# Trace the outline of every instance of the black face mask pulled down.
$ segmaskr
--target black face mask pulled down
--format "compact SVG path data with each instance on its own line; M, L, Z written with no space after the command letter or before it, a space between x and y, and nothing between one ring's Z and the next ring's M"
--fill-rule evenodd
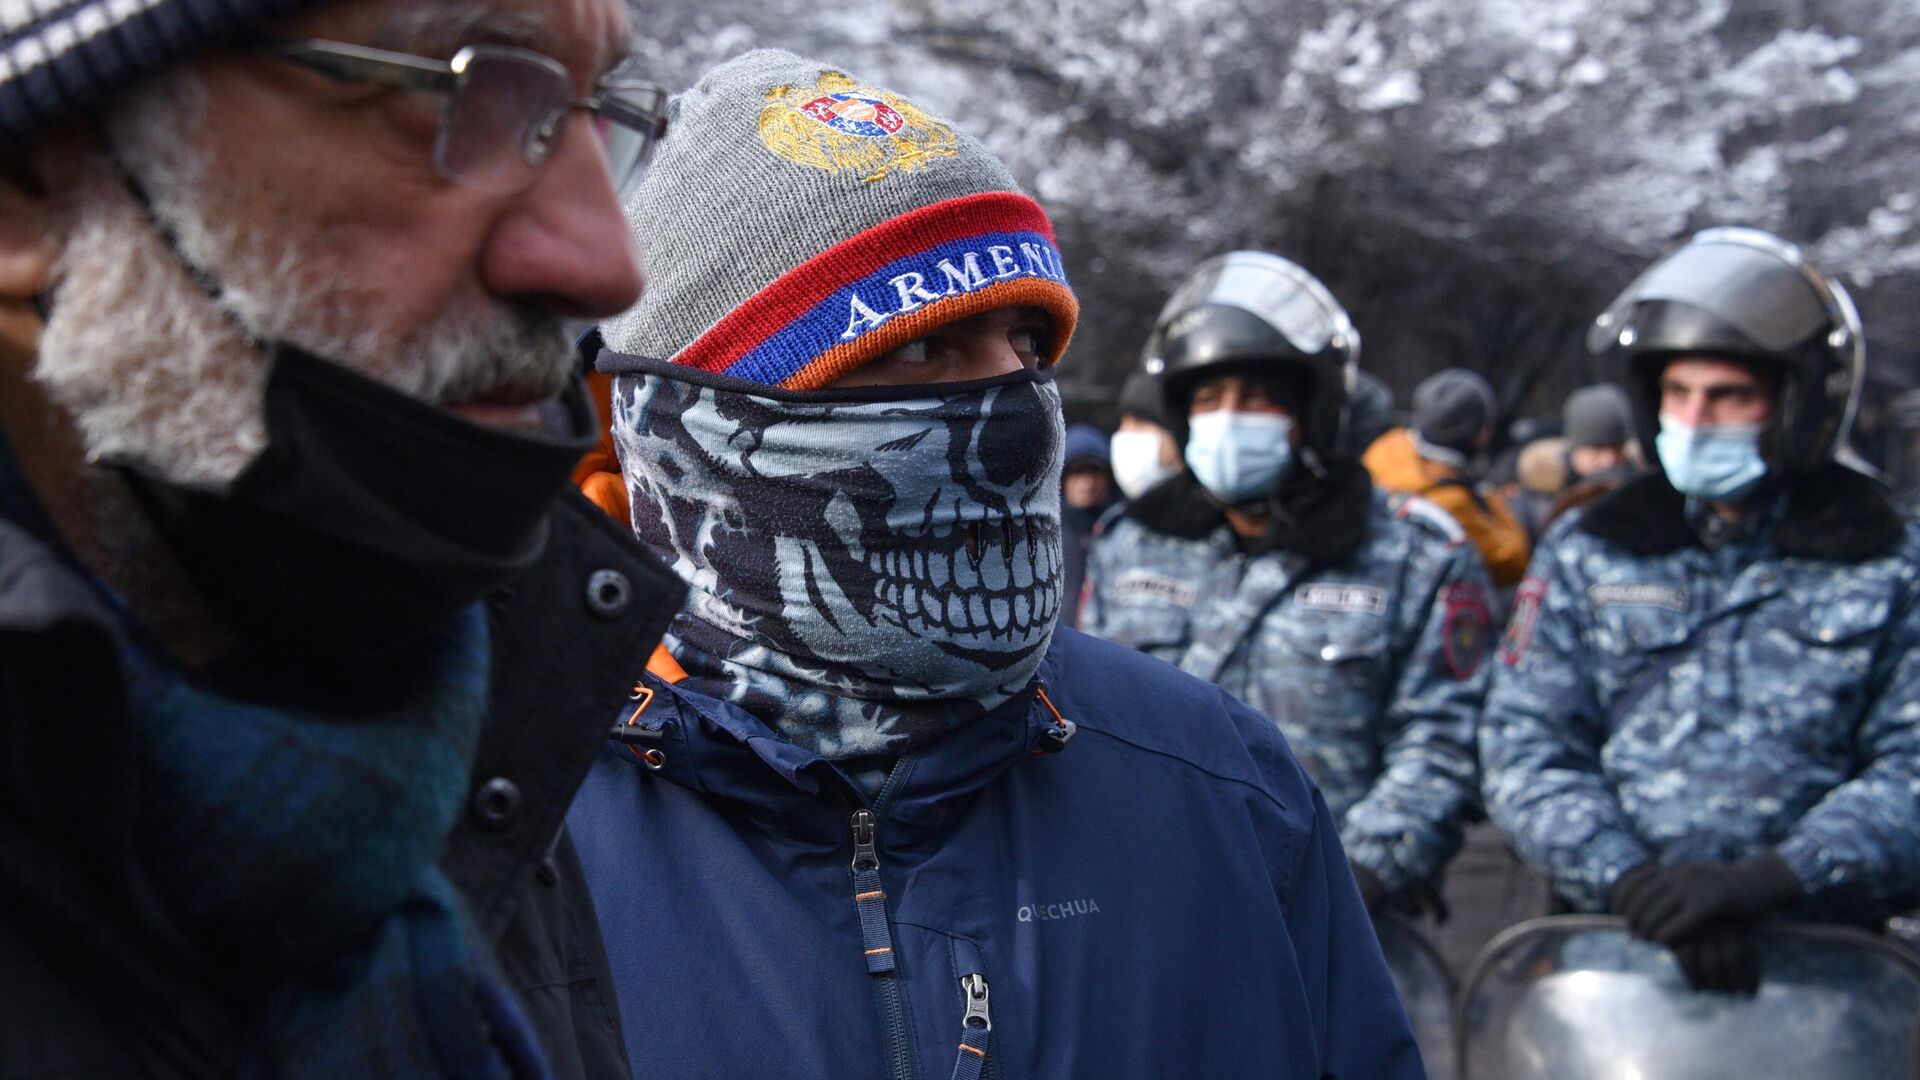
M333 363L281 345L269 351L265 400L268 447L224 492L187 487L123 466L122 472L186 573L250 658L280 658L309 669L394 659L426 641L456 613L527 570L543 554L548 534L547 516L578 460L595 441L596 420L583 383L578 377L552 410L551 436L526 435L474 424Z

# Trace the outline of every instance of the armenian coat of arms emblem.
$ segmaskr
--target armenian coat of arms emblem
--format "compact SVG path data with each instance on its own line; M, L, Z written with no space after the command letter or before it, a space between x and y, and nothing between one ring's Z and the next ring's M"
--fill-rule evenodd
M840 72L828 71L811 87L781 86L769 91L758 120L761 139L770 151L789 161L835 173L854 172L862 182L874 183L896 172L923 168L934 159L957 154L957 137L950 127L905 99L882 90L862 86Z

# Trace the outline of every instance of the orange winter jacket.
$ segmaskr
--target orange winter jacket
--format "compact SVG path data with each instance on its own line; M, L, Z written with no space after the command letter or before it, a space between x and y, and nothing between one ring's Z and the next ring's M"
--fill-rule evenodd
M1386 489L1420 495L1447 511L1460 525L1479 550L1495 585L1504 588L1517 583L1525 573L1530 553L1527 532L1498 494L1476 491L1457 468L1420 456L1407 428L1397 427L1380 436L1367 450L1362 459L1375 484Z

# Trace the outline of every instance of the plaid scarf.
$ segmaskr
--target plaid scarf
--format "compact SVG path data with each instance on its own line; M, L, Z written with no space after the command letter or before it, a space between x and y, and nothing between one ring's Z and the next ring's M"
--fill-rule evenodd
M489 642L484 608L474 604L433 645L431 660L395 703L340 713L233 699L203 688L149 652L130 648L127 662L144 767L142 837L148 871L171 910L211 952L238 963L259 994L254 1037L244 1052L239 1075L299 1077L375 1076L511 1078L548 1075L537 1040L468 921L459 892L435 865L465 798L471 762L487 711Z

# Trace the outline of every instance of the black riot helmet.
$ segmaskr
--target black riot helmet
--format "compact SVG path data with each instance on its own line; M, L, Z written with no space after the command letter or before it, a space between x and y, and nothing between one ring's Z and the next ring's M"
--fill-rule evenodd
M1809 264L1798 248L1766 232L1745 228L1713 228L1702 231L1644 271L1597 320L1587 343L1594 354L1614 353L1621 362L1620 380L1628 391L1640 444L1651 448L1659 429L1659 374L1674 356L1690 354L1747 363L1778 381L1779 391L1766 456L1777 467L1800 472L1832 459L1853 418L1864 381L1865 343L1857 310L1844 287Z
M1304 389L1304 415L1297 417L1306 444L1325 459L1337 453L1345 411L1356 380L1360 340L1347 313L1318 279L1291 261L1266 252L1235 251L1208 259L1193 269L1164 305L1143 353L1143 369L1161 379L1170 420L1184 433L1193 387L1203 377L1238 371L1255 376L1266 375Z

